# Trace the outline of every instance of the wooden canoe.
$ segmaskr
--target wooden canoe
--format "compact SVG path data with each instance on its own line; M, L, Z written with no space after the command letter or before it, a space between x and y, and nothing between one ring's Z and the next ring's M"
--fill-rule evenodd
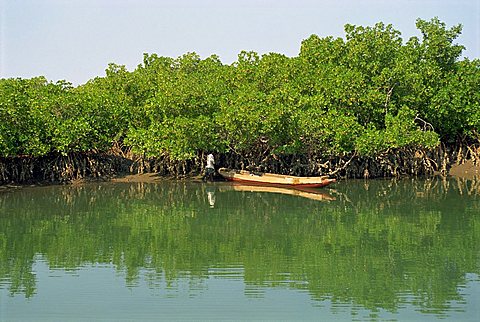
M326 177L328 176L312 177L299 177L295 176L266 173L253 173L249 171L241 170L232 170L224 168L219 168L218 173L226 179L230 181L234 181L259 184L270 184L295 187L308 187L310 188L323 187L335 182L337 180Z

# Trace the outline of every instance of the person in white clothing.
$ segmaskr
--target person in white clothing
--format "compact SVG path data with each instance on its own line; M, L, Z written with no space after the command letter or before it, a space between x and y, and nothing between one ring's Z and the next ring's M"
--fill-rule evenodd
M204 181L208 180L213 181L213 176L215 172L214 162L215 164L215 162L213 154L208 154L207 157L207 162L205 170L205 174L203 178Z

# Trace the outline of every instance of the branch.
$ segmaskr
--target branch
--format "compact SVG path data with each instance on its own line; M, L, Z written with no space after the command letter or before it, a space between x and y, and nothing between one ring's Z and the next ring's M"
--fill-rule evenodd
M429 128L433 131L435 131L433 126L432 124L427 122L419 117L418 118L418 114L413 121L421 121L423 124L423 130L426 131L427 131L427 128Z
M384 106L385 108L385 114L387 113L387 109L388 105L389 102L395 86L394 84L389 90L387 93L387 94Z
M352 156L342 167L337 169L332 172L331 172L327 175L331 176L334 175L340 171L345 169L350 163L353 159L353 158L357 156L357 151L355 151Z

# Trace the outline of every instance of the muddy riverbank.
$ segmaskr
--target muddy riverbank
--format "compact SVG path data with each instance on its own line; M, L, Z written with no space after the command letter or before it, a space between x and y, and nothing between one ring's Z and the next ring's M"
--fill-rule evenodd
M478 163L476 166L472 160L469 160L465 162L465 163L452 166L452 167L449 172L450 175L455 177L468 179L479 178L480 178L480 166Z

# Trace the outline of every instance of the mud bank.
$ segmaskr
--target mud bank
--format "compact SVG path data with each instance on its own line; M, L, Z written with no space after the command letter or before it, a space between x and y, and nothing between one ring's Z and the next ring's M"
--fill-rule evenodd
M479 178L480 178L480 164L475 165L473 161L469 160L462 164L452 166L449 173L451 176L468 179Z

